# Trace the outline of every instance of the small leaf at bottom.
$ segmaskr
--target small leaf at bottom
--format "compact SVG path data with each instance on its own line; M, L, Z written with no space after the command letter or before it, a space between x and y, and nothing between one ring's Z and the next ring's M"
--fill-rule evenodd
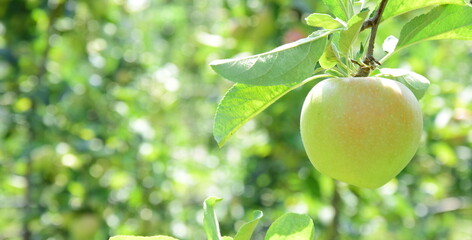
M207 237L208 240L220 240L221 238L220 232L219 225L214 209L215 204L222 200L222 198L214 197L208 197L204 202L204 227Z
M141 236L128 236L123 235L119 236L115 236L110 238L109 240L179 240L177 239L172 237L166 236L151 236L147 237Z
M245 223L239 230L234 239L235 240L250 240L251 237L259 221L263 216L263 215L262 211L255 211L254 214L254 219L249 222Z
M314 225L312 220L309 216L305 214L287 213L276 220L269 228L265 237L265 240L312 240L314 237Z

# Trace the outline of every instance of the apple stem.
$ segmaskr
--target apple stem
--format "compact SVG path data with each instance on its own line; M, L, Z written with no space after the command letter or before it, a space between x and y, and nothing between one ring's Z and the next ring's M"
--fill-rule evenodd
M375 41L376 36L378 27L380 23L381 17L388 1L389 0L382 0L376 13L373 17L366 20L361 27L361 31L371 27L371 31L369 43L367 51L366 56L363 61L363 64L359 66L358 72L353 76L358 77L367 77L370 73L373 70L379 65L381 65L373 56Z

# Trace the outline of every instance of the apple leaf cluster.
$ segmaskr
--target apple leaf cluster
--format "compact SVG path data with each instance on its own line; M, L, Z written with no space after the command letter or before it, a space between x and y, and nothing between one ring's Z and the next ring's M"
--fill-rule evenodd
M366 54L365 47L367 43L365 39L359 39L360 34L363 30L363 24L376 12L364 6L365 1L335 0L323 0L325 4L333 15L316 13L309 15L306 19L307 24L319 28L306 38L279 47L271 51L253 56L214 61L209 65L221 76L235 83L223 97L217 109L214 124L213 134L220 147L242 126L252 118L289 92L309 82L319 82L325 78L353 76L356 72L357 64L362 65L362 59ZM399 37L391 36L386 38L383 47L386 54L378 62L384 63L390 56L411 45L428 40L453 39L472 40L472 8L467 0L438 0L434 1L422 0L415 1L397 0L390 0L386 6L382 21L414 10L432 8L431 10L414 18L402 27ZM369 76L385 77L402 83L412 91L418 100L424 95L430 83L425 77L407 70L386 68L380 67L371 72Z
M286 213L273 222L267 231L264 240L277 240L300 239L314 239L314 224L311 218L304 214ZM203 204L204 215L203 224L208 240L250 240L259 221L264 216L261 210L254 211L254 215L253 219L242 225L234 238L227 236L221 236L219 225L215 211L215 205L222 200L222 198L216 197L208 197ZM159 235L159 236L146 237L134 236L115 236L110 238L109 240L178 240L172 237Z

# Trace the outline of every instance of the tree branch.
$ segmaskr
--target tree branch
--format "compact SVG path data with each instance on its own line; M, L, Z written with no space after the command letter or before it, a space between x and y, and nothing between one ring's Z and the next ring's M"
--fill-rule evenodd
M342 202L340 197L338 184L337 180L333 180L334 185L333 188L333 195L331 201L331 206L333 207L334 211L334 215L328 233L327 239L330 240L338 240L339 238L339 224L340 220L341 206Z
M379 6L378 10L375 15L364 22L361 28L361 32L362 31L368 28L371 28L370 38L365 59L363 60L363 64L359 64L358 72L353 76L357 77L365 77L369 75L370 71L372 71L376 66L380 64L373 56L375 41L376 36L378 27L380 23L381 17L388 1L389 0L382 0Z
M32 210L32 204L34 204L33 197L33 192L35 188L37 188L33 178L33 163L32 152L37 145L36 144L39 138L38 133L38 129L43 128L38 119L40 115L38 112L38 105L42 104L46 104L43 97L36 92L32 94L31 98L33 101L30 111L27 115L29 134L30 147L27 151L25 179L26 179L26 187L24 196L22 229L22 240L30 240L34 238L30 227L30 223L33 215ZM48 86L45 86L44 79L47 74L47 64L51 47L49 39L54 33L54 24L57 20L64 9L65 5L65 2L59 4L54 8L49 10L48 15L49 21L45 36L46 44L45 48L42 53L41 60L37 67L38 67L37 77L38 83L35 91L40 91Z

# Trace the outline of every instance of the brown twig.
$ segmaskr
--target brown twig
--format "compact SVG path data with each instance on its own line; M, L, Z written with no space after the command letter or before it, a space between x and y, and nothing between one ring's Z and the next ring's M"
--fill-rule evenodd
M376 36L378 27L380 23L381 17L388 1L389 0L382 0L379 6L378 10L375 15L364 22L361 28L361 32L362 31L368 28L371 28L370 38L365 59L363 60L363 64L359 66L358 72L353 76L358 77L365 77L369 75L370 71L374 70L380 64L373 56L375 41Z

